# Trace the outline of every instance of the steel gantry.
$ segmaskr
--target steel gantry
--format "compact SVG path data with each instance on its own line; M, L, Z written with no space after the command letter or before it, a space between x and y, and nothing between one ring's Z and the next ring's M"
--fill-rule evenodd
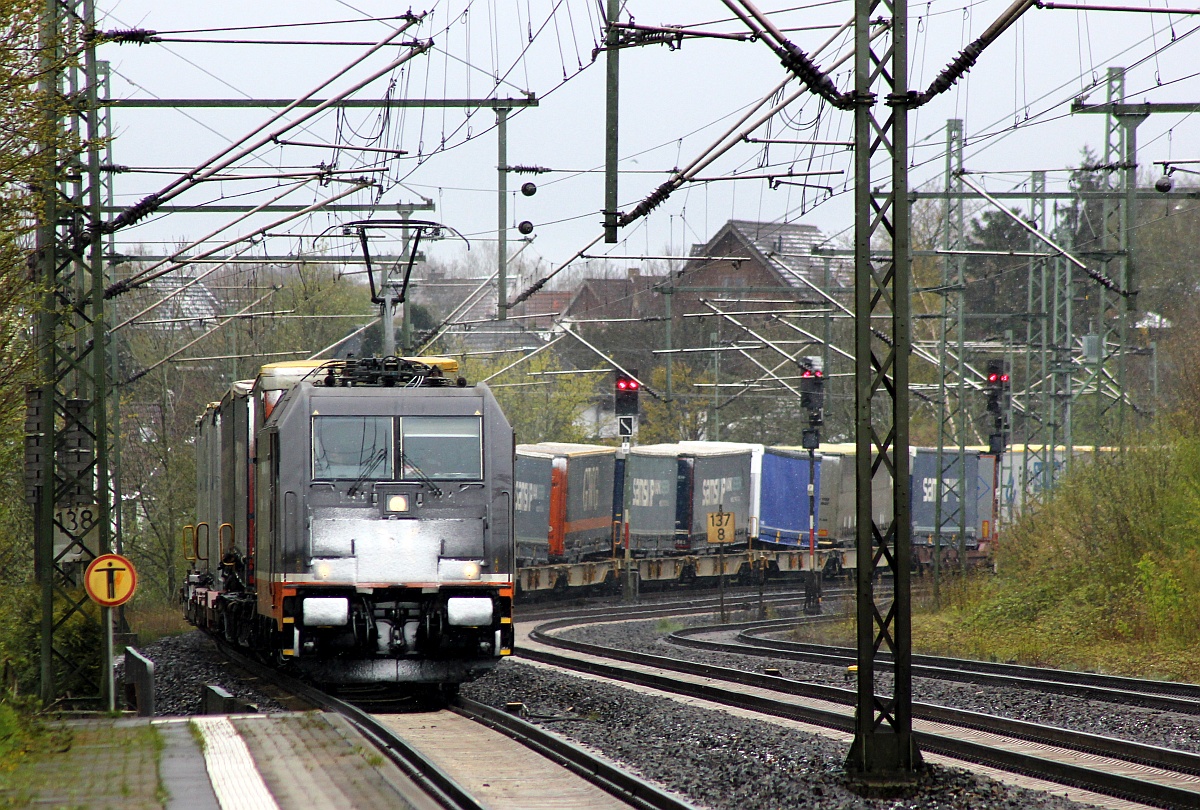
M1120 434L1130 426L1127 413L1139 411L1129 392L1128 357L1135 353L1132 342L1138 285L1135 245L1138 198L1158 196L1159 192L1137 189L1137 128L1152 114L1193 114L1200 111L1200 103L1125 103L1125 69L1111 66L1107 74L1107 103L1093 105L1077 99L1072 106L1072 113L1097 113L1106 115L1106 146L1101 169L1110 172L1121 171L1121 180L1118 186L1106 181L1103 189L1102 256L1107 268L1114 257L1119 259L1116 293L1106 289L1098 319L1096 346L1092 356L1094 366L1084 386L1095 389L1098 411L1106 395L1117 407L1116 426ZM1115 355L1115 374L1103 365ZM1190 192L1171 192L1177 198L1189 197Z
M104 189L100 165L105 144L97 100L100 78L94 45L94 3L90 0L56 0L44 4L39 33L40 62L39 98L42 120L34 274L45 295L33 331L39 357L40 383L30 389L27 425L27 495L34 507L36 576L41 590L40 692L46 703L68 695L74 700L113 705L113 680L100 664L111 659L111 613L96 614L82 588L82 570L93 557L110 550L113 507L107 456L108 337L105 329L101 215ZM80 650L69 649L69 638L88 639L98 635L103 639L101 656L92 659L86 642Z

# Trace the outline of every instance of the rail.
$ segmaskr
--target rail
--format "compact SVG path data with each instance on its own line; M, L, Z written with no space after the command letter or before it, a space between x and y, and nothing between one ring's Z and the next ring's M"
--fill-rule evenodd
M541 756L559 764L638 810L696 810L693 806L556 735L507 713L465 698L455 698L447 708L517 740ZM473 809L484 807L438 766L398 736L366 710L322 691L316 687L282 674L249 659L223 642L217 641L224 654L240 666L302 698L318 708L338 714L348 720L373 744L437 801L449 808Z
M482 805L438 766L368 713L313 686L277 672L250 659L222 642L216 641L223 653L241 667L307 701L317 708L335 713L345 718L408 777L437 802L449 810L486 810Z
M541 624L530 633L531 641L587 655L703 678L708 682L687 681L667 675L526 647L517 651L519 656L566 668L736 707L846 731L854 731L852 708L857 694L851 690L794 681L779 676L760 674L631 651L613 649L550 635L550 631L584 623L574 618ZM1200 808L1200 792L1112 771L1034 755L943 733L914 730L914 737L922 749L1166 808ZM1200 774L1200 755L978 713L921 703L912 704L915 718L1053 746L1090 755L1097 754L1189 774ZM717 684L733 684L822 700L848 708L839 710L800 704Z
M1024 689L1200 716L1200 686L1089 673L934 656L914 655L912 663L913 676ZM737 625L712 625L682 629L667 635L668 642L679 646L746 655L771 656L835 666L850 666L857 662L855 651L847 648L765 638L758 635L796 624L794 620L775 620L767 622L748 622ZM737 642L697 639L699 635L738 628ZM876 668L886 671L891 667L889 656L881 655Z
M589 752L514 715L460 696L449 708L454 711L515 739L544 757L556 762L586 779L607 792L622 799L632 807L642 810L694 810L694 806L679 799L597 757Z

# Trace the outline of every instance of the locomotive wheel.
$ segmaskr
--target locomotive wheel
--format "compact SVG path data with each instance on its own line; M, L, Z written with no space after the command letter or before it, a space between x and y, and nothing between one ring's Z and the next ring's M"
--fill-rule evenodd
M221 612L219 621L222 633L226 641L237 644L237 621L228 608L227 608Z
M424 647L426 652L435 650L440 646L443 630L443 621L441 612L435 609L429 609L424 615L419 629L418 648ZM422 642L421 636L423 636L424 645Z

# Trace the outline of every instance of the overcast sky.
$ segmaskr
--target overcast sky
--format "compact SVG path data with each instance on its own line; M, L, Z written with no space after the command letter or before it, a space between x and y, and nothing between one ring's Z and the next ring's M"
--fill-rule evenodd
M402 38L433 39L433 48L356 92L355 98L399 97L432 99L537 96L540 106L513 114L509 129L509 165L539 165L556 171L536 177L510 176L509 226L526 219L536 226L530 250L546 270L569 258L600 233L604 118L604 56L591 63L601 20L596 0L432 0L411 10L428 14ZM1126 66L1129 101L1200 102L1200 16L1033 9L986 53L964 82L910 116L912 184L941 184L947 118L965 120L967 165L992 191L1025 188L1032 169L1048 170L1050 187L1065 188L1067 168L1078 164L1082 147L1103 148L1104 116L1070 114L1070 100L1083 93L1101 103L1107 67ZM112 64L115 98L294 98L337 76L318 98L358 83L404 51L393 44L359 63L360 56L396 24L397 3L301 0L252 4L215 0L202 4L119 0L100 3L102 29L151 28L176 41L147 45L104 45L100 55ZM409 109L385 117L369 109L322 115L283 136L293 141L407 150L404 156L304 146L270 146L239 162L237 172L258 175L337 161L338 169L376 168L384 204L433 200L438 210L425 215L463 232L479 256L495 252L497 160L495 114L489 110ZM762 99L786 74L764 43L690 39L676 52L660 45L624 50L621 55L621 202L625 211L709 146L748 105ZM850 228L850 150L836 146L742 144L701 173L707 178L739 173L835 172L812 181L831 190L784 185L774 190L762 179L693 183L678 191L649 217L623 231L623 243L594 249L620 255L681 254L732 218L811 223L834 235ZM173 172L198 165L272 115L270 110L114 109L114 162L160 173L132 172L117 176L118 204L130 204L167 184ZM910 6L911 87L924 88L945 64L1004 10L1009 0L934 0ZM787 140L845 141L852 136L851 114L836 111L806 93L754 137ZM1154 115L1139 128L1142 170L1150 177L1157 159L1200 159L1200 115ZM852 15L852 3L842 0L809 3L759 2L804 50L813 51ZM742 33L718 0L629 0L622 19ZM155 249L200 238L234 216L174 213L150 218L121 234L122 250L141 243ZM277 234L245 255L287 254L314 249L313 236L351 217L320 214L272 230ZM173 203L200 206L214 200L262 202L281 191L270 179L215 182L189 191ZM345 188L309 183L284 200L308 204ZM817 57L826 67L849 51L843 35ZM428 248L435 258L460 254L462 243L450 239ZM250 26L366 19L355 23L246 30ZM241 222L213 242L270 222L274 215ZM214 41L250 39L362 44L241 44ZM540 186L537 195L525 198L514 190L530 178ZM835 72L840 87L848 86L850 61ZM368 201L375 192L363 191L346 200ZM318 243L334 248L350 244L328 239ZM223 32L167 33L233 27Z

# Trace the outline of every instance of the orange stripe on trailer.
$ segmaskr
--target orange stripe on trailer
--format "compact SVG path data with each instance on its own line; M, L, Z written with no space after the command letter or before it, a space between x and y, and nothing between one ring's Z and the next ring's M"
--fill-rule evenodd
M609 516L599 516L601 517L587 518L565 523L565 533L569 535L574 532L592 530L604 528L610 525L612 521Z

